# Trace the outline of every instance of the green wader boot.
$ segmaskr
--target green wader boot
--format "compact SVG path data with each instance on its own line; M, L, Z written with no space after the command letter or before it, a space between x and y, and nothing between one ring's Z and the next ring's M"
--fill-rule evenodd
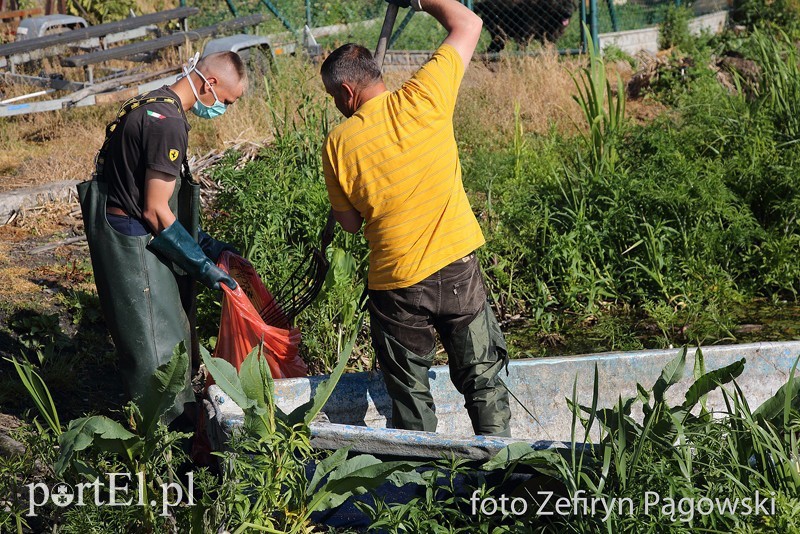
M119 356L121 375L133 400L150 393L146 388L147 380L159 366L169 361L177 344L184 340L187 347L196 348L196 338L191 321L194 317L194 281L170 263L161 259L147 248L151 236L126 236L114 230L108 223L106 217L107 184L96 179L78 185L79 196L98 294L103 312ZM199 185L178 178L170 206L185 227L196 231L199 214ZM178 395L174 405L165 415L166 422L170 422L183 412L184 404L195 400L190 381L190 370L187 369L186 386Z

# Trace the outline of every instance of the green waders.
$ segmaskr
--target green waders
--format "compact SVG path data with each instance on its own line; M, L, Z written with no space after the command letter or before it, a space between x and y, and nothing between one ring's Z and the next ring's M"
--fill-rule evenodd
M392 423L394 427L412 430L435 431L438 422L428 378L435 354L435 335L437 332L447 353L452 382L465 399L465 405L476 434L510 436L510 418L509 395L499 375L508 360L506 345L500 328L488 303L477 259L473 254L452 264L413 286L396 290L368 291L372 341L392 403Z
M194 324L194 281L178 268L160 258L147 247L151 235L130 236L119 233L110 226L106 218L107 185L102 179L102 166L105 144L97 158L97 168L92 180L78 184L78 191L98 294L104 316L119 356L120 370L130 396L133 400L151 393L147 388L150 377L159 366L169 361L177 344L184 340L188 349L197 346ZM169 206L183 226L196 235L199 215L199 186L188 176L178 177ZM186 386L178 395L174 405L165 415L166 422L170 422L183 412L185 403L194 402L195 398L191 387L189 367L186 376ZM107 127L107 140L126 111L150 102L138 100L126 103L116 121Z

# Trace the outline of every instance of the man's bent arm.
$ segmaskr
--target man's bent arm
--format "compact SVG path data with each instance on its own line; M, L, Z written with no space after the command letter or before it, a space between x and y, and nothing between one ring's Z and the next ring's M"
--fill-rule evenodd
M461 57L466 70L479 40L483 23L481 19L467 7L456 0L420 0L422 9L431 15L449 32L443 43L453 46Z
M145 193L143 217L149 226L154 235L157 235L166 228L170 226L177 218L170 208L168 203L174 191L176 181L176 177L162 172L147 168L145 176Z
M364 219L356 209L351 209L346 211L342 211L332 210L335 218L345 231L355 234L360 230Z

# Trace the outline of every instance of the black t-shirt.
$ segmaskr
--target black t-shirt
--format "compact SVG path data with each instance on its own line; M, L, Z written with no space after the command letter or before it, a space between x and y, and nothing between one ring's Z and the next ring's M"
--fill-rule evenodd
M123 209L131 216L141 220L144 208L144 190L146 169L153 169L176 177L180 175L181 166L187 151L189 126L177 95L166 86L150 92L147 97L161 96L174 98L178 105L167 103L154 103L143 105L124 116L109 141L103 167L104 180L108 183L108 193L107 205Z

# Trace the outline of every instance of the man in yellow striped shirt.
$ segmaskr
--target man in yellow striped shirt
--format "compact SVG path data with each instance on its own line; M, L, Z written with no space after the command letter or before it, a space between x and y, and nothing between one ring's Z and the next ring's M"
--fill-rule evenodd
M482 20L456 0L410 0L411 7L426 11L444 26L449 35L427 63L397 91L388 92L381 77L381 71L366 48L351 43L338 48L322 63L322 81L346 120L330 133L323 149L323 165L327 188L335 217L345 230L356 234L362 226L370 249L368 284L372 339L393 403L394 427L435 432L437 421L427 373L433 362L437 331L448 354L452 380L464 397L476 434L510 435L508 393L497 374L507 360L506 344L487 299L481 272L474 251L485 242L464 190L452 119L460 83L480 35ZM409 0L386 0L408 8Z

